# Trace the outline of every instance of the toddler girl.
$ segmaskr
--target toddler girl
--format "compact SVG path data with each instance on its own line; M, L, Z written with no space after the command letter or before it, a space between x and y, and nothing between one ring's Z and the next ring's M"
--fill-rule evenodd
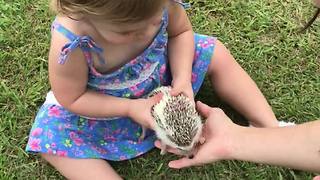
M150 111L151 107L161 99L161 95L150 98L145 98L152 90L160 86L172 86L172 95L183 93L191 98L198 92L206 73L214 86L216 92L249 120L252 125L263 127L277 126L277 121L269 105L255 84L240 66L236 62L222 43L215 38L193 33L190 22L183 7L184 3L166 0L52 0L52 6L58 14L52 25L52 33L49 57L49 75L51 90L47 95L45 102L39 110L32 128L26 151L40 153L42 157L69 179L121 179L105 160L119 161L133 158L145 153L154 147L155 135L151 130L142 135L142 126L152 129L153 123Z

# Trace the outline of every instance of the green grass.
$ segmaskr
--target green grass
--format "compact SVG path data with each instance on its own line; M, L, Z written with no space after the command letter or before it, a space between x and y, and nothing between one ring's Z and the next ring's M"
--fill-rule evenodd
M193 7L189 12L195 31L206 34L215 35L226 44L238 61L257 83L269 101L279 119L293 120L299 123L313 120L320 117L320 58L319 54L320 46L320 24L319 20L305 33L297 33L298 29L303 25L312 14L314 10L310 2L297 0L290 1L262 0L236 1L228 0L193 0ZM30 128L37 109L44 100L45 94L49 89L47 73L47 58L50 35L50 23L54 17L48 13L48 2L44 0L35 1L19 0L0 0L0 112L0 179L62 179L58 172L35 156L26 154L24 150ZM126 179L311 179L315 174L283 168L245 162L233 161L226 161L200 167L196 167L180 170L173 170L168 168L167 163L171 160L176 158L172 155L160 156L157 149L141 157L130 161L112 163L115 169ZM242 118L226 105L220 102L218 98L210 94L210 87L206 81L198 98L211 105L220 105L227 110L229 115L236 119Z

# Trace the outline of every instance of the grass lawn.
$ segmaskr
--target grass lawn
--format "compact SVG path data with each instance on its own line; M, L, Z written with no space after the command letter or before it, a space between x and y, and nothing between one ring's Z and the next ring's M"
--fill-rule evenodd
M287 1L279 0L253 0L243 1L221 0L191 0L193 7L189 12L194 28L196 32L218 36L220 40L224 42L238 61L257 83L269 101L279 119L294 121L299 123L313 120L320 117L320 23L319 19L306 33L297 33L298 29L302 26L313 13L314 9L310 1L298 0ZM54 169L35 156L26 154L24 150L30 128L37 110L44 100L45 94L49 89L48 81L47 62L50 34L50 24L54 17L48 11L48 2L44 0L33 1L25 0L0 0L0 161L0 179L64 179ZM160 156L158 150L154 150L140 158L126 162L112 163L115 169L126 179L311 179L315 174L290 169L238 161L225 161L210 165L179 170L170 170L167 165L170 160L176 158L172 155ZM227 110L228 114L235 119L242 119L234 111L210 93L210 87L206 81L198 98L211 105L218 105Z

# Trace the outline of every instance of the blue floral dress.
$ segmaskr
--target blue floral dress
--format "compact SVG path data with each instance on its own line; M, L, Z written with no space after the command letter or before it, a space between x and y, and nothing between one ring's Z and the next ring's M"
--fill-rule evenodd
M38 112L31 130L26 148L26 151L36 153L45 153L64 157L75 158L96 158L117 161L129 159L139 156L154 148L154 142L157 138L152 130L147 131L144 141L138 141L140 135L142 130L140 126L128 117L121 117L97 119L93 118L80 116L67 110L57 102L52 92L49 92L45 102ZM74 34L57 22L53 22L52 30L60 32L71 41L63 47L60 57L58 60L61 65L66 61L69 53L77 48L81 48L87 61L89 69L87 88L106 94L113 96L125 98L144 98L154 89L162 85L170 85L172 80L169 67L167 51L168 39L167 29L168 23L168 12L164 11L160 29L153 41L144 51L144 52L114 72L107 74L101 74L93 67L93 54L97 54L100 60L104 60L102 56L103 49L88 36L78 36ZM192 71L192 85L194 93L197 93L203 81L214 50L216 38L198 34L195 34L195 53Z

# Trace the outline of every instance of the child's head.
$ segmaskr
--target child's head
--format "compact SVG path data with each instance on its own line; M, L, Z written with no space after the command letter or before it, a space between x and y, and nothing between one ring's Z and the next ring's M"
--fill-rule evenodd
M51 0L51 6L53 10L57 13L65 15L75 19L80 19L84 17L88 17L107 20L108 22L119 23L133 23L141 21L149 18L156 14L159 10L163 8L167 0Z
M151 34L153 28L161 22L162 9L167 5L168 0L51 0L51 6L56 13L64 15L74 19L87 21L95 28L104 39L114 43L124 43L141 38L148 38Z

